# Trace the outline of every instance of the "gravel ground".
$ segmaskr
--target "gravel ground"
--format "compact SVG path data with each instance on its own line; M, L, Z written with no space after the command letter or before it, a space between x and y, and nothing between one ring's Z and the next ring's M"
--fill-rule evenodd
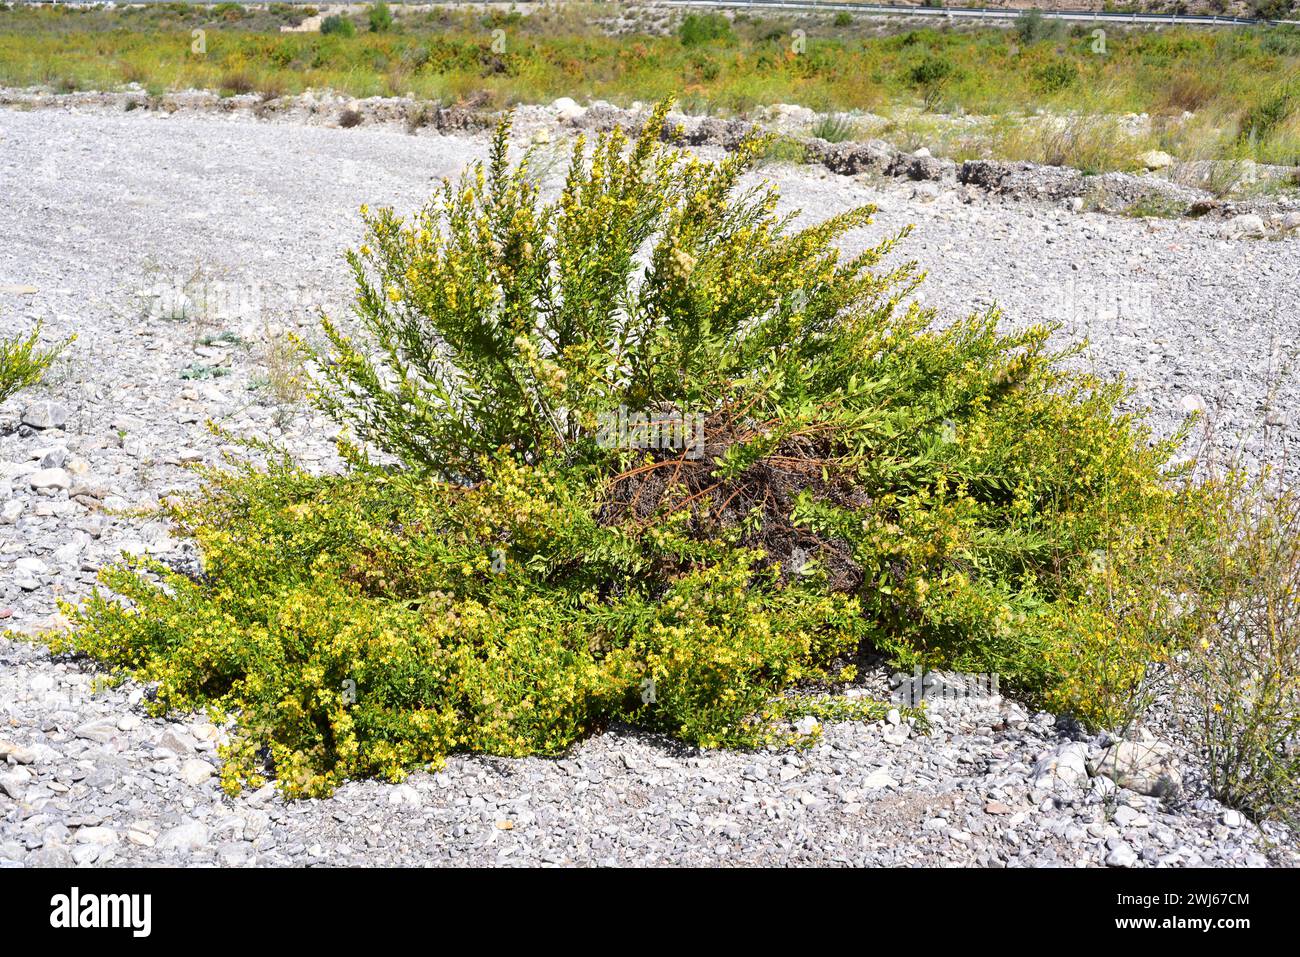
M20 641L0 638L0 865L197 863L246 864L668 864L1295 865L1296 842L1258 828L1203 796L1194 760L1169 741L1137 743L1143 772L1119 790L1094 773L1108 743L992 695L944 702L928 735L901 723L834 725L809 752L700 753L632 732L613 731L580 745L566 760L453 758L439 775L414 774L404 785L352 782L330 800L284 803L268 789L233 800L219 795L213 776L216 730L201 719L161 721L142 716L139 687L92 692L93 672ZM360 237L356 208L363 203L411 208L427 197L432 181L485 152L484 136L408 135L398 127L343 129L231 118L49 110L0 111L0 335L18 334L43 319L51 336L79 336L46 385L0 407L0 625L26 631L48 621L58 597L85 594L98 568L122 551L177 554L161 523L124 514L194 482L182 463L216 459L222 446L202 425L210 417L235 433L278 439L323 469L333 465L332 428L296 403L273 344L286 328L311 333L317 307L342 315L348 287L338 254ZM922 297L948 315L1000 303L1009 322L1062 321L1061 343L1092 337L1086 361L1104 373L1126 372L1166 432L1188 408L1207 407L1223 447L1241 430L1248 455L1286 462L1297 383L1286 370L1300 303L1300 240L1225 240L1209 222L1111 218L989 198L960 186L867 183L799 167L763 170L813 219L864 201L881 207L866 243L915 222L901 250L931 270ZM1182 797L1152 797L1172 775L1183 778ZM544 110L524 113L525 130L546 126Z

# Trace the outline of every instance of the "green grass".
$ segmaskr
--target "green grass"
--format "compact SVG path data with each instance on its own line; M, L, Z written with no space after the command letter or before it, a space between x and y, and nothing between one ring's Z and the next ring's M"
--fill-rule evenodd
M1144 113L1154 118L1154 130L1145 140L1096 159L1101 168L1125 168L1134 149L1162 148L1196 159L1245 157L1289 166L1300 163L1300 29L1108 31L1106 56L1095 54L1087 24L1026 44L1012 31L916 30L878 38L836 26L832 18L799 21L737 16L728 31L692 28L684 33L647 21L641 31L612 37L598 26L612 8L570 6L535 14L400 10L388 31L371 32L360 14L355 37L279 32L279 26L301 20L302 10L217 11L174 4L135 10L11 9L0 11L0 85L47 85L59 90L110 90L135 81L155 93L190 87L230 90L247 86L277 95L324 87L355 96L406 95L452 102L473 95L493 107L565 96L605 99L624 106L678 92L691 109L734 115L776 102L798 103L827 113L870 111L889 117L964 114L982 120L1025 117L1037 111L1093 116ZM1018 135L968 143L966 148L983 155L1047 152ZM194 29L205 30L206 54L191 52ZM802 54L791 50L796 26L807 33ZM493 50L494 31L505 37L505 51Z

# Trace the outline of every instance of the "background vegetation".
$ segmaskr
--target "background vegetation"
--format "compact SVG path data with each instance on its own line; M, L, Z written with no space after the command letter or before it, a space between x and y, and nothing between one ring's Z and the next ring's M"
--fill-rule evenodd
M210 8L172 4L114 11L68 9L0 9L0 84L46 84L61 90L111 89L134 81L154 93L192 87L277 96L315 87L361 96L407 94L450 102L471 98L492 107L559 97L602 98L623 105L679 93L688 110L736 113L775 103L797 103L824 112L867 110L925 127L917 111L957 116L955 135L974 120L1012 121L1044 111L1060 115L1148 114L1154 121L1141 149L1157 146L1191 158L1251 159L1294 166L1300 162L1300 29L1107 31L1104 54L1097 52L1090 26L1026 20L1014 30L916 30L876 37L834 20L798 21L750 16L691 15L667 33L658 20L613 34L610 7L565 6L536 13L397 10L391 22L373 9L326 33L280 33L279 27L299 22L311 9L278 5L256 12L229 3ZM1041 147L1010 126L953 148L1031 157ZM1131 165L1136 148L1128 151L1102 160L1106 166ZM206 53L192 53L192 29L205 29ZM794 29L805 30L803 53L794 52Z

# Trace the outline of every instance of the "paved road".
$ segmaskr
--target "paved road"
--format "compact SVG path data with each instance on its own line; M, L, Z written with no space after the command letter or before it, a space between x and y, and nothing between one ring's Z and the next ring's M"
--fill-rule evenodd
M666 5L690 7L769 7L774 9L844 11L866 16L928 16L949 19L985 20L1016 19L1026 11L1022 9L1002 9L951 7L930 7L829 2L817 0L662 0ZM1104 23L1221 26L1241 26L1283 22L1234 17L1199 15L1177 15L1064 10L1040 12L1045 19Z

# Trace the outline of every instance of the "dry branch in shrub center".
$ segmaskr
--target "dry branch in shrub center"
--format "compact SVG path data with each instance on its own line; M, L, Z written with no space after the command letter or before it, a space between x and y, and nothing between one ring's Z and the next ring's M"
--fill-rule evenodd
M713 413L703 425L704 442L699 450L658 450L648 453L646 461L619 472L608 480L606 498L600 513L602 522L647 525L679 511L689 514L691 534L708 539L740 528L742 547L761 549L785 585L812 559L826 572L830 590L852 594L863 582L863 572L854 560L851 543L842 538L821 536L792 522L792 513L801 492L846 509L865 508L871 503L866 493L854 484L852 470L832 454L830 443L814 431L785 436L773 451L763 455L731 479L718 478L716 462L726 459L729 451L764 439L779 428L778 421L755 422L741 410L727 409Z

